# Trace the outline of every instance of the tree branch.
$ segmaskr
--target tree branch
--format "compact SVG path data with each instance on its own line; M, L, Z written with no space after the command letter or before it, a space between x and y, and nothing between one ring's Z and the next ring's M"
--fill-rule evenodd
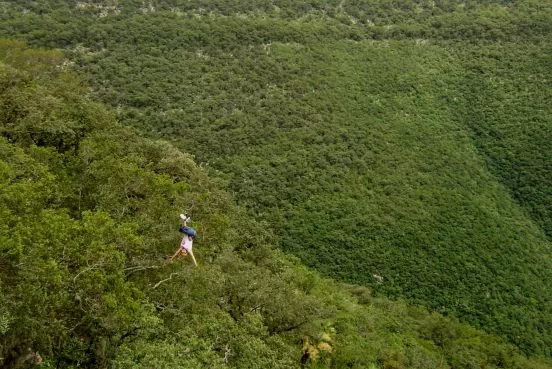
M100 264L94 264L94 265L88 268L84 269L78 273L77 274L73 279L73 282L76 282L76 279L82 274L89 271L96 269L102 265Z
M128 276L133 273L135 272L144 270L149 269L156 269L160 267L158 266L135 266L133 267L128 267L123 269L126 273L127 271L129 272L125 275Z
M173 272L175 273L171 273L171 275L167 278L156 283L152 288L155 289L161 284L172 279L173 276L176 275L180 274L181 273Z

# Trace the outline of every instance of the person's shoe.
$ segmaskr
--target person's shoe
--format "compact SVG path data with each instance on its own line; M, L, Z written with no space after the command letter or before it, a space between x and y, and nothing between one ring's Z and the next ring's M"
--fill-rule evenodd
M179 215L182 220L186 221L187 219L185 215L183 214L181 214Z

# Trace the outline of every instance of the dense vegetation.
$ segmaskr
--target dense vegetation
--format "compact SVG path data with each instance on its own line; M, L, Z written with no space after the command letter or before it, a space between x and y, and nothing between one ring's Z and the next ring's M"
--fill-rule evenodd
M239 203L276 232L278 245L322 273L349 282L365 284L386 295L401 296L508 338L528 353L551 355L552 283L551 239L552 233L552 162L550 60L551 5L536 1L467 3L449 2L324 1L296 2L185 2L65 3L18 1L4 4L0 31L5 36L25 38L34 44L66 48L75 64L71 66L87 74L95 96L116 107L118 119L154 136L168 139L228 180L228 185ZM384 276L380 285L373 275Z
M117 124L111 111L87 98L86 89L75 75L64 70L60 53L26 48L21 42L0 41L0 211L3 221L0 230L0 362L4 368L20 368L40 361L45 368L107 367L120 368L285 368L300 367L401 368L549 368L551 363L523 358L515 348L494 337L424 309L374 297L367 288L343 285L326 280L269 247L271 238L260 225L249 220L224 191L224 183L207 176L189 157L167 142L144 139L135 131ZM202 265L196 269L184 263L165 263L178 241L175 215L185 206L191 211L200 234L195 251Z

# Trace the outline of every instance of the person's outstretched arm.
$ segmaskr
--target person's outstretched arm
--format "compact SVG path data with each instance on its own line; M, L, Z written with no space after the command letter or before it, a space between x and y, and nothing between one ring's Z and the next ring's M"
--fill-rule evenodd
M179 247L174 254L169 260L170 261L171 261L179 254L181 250L180 251L180 247Z

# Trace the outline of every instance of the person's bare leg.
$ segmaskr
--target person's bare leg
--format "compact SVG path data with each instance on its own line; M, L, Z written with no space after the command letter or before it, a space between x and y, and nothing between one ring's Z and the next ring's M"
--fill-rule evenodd
M188 252L190 255L192 259L195 266L197 267L197 263L193 253L192 250L189 250Z

